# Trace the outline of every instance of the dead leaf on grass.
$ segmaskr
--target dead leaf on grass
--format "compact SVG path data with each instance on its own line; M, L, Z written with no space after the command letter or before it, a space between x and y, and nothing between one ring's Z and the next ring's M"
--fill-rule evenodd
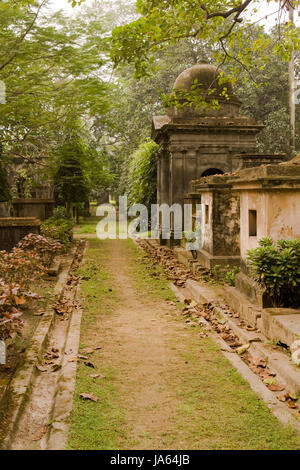
M89 400L93 402L98 402L99 400L99 398L93 394L89 394L84 393L80 394L80 398L82 398L84 400Z
M78 359L84 360L88 360L88 357L83 355L78 355Z
M88 367L95 368L95 366L92 362L86 361L83 363Z
M94 348L88 348L84 350L83 353L84 354L93 354L95 350Z

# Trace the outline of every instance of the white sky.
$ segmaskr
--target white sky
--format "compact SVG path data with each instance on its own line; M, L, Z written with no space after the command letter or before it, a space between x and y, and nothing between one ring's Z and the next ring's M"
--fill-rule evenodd
M261 6L258 13L253 15L254 21L262 18L262 21L258 24L263 24L267 22L270 26L275 25L277 14L271 14L278 10L278 3L274 2L269 3L265 0L263 2L263 6ZM72 14L73 11L78 11L81 7L72 8L71 4L66 0L52 0L53 10L57 10L62 9L67 13ZM295 20L296 24L300 26L300 18L297 12L295 12ZM93 2L93 0L85 0L84 4L89 4ZM287 12L285 15L286 19L288 18ZM266 15L268 15L268 19L264 19ZM98 1L101 3L101 0Z

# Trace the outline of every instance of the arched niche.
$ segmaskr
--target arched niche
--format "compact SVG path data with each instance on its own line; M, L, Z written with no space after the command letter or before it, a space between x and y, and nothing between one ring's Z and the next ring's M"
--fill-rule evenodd
M202 175L200 176L204 177L216 175L222 175L225 173L221 170L216 168L210 168L206 170L202 173Z

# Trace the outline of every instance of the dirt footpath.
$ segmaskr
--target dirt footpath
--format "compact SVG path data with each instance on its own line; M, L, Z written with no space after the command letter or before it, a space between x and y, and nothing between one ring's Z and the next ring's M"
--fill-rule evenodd
M102 346L90 356L93 364L93 371L84 364L79 364L69 443L70 449L274 449L299 448L299 439L292 430L285 429L221 354L217 345L209 338L203 338L200 327L191 328L185 322L162 273L151 268L151 260L145 264L142 253L131 242L115 240L103 242L91 240L87 256L83 287L85 299L81 341L82 351ZM97 403L80 399L80 393L92 393L99 398Z

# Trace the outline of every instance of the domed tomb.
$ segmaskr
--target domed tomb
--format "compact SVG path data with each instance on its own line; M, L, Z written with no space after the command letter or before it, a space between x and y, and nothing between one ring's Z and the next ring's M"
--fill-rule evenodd
M171 95L171 103L174 98L180 105L167 108L167 113L169 117L173 118L205 116L228 117L238 116L241 103L234 94L232 83L226 77L224 73L220 68L207 63L201 62L183 71L176 80ZM212 102L218 100L218 107Z

